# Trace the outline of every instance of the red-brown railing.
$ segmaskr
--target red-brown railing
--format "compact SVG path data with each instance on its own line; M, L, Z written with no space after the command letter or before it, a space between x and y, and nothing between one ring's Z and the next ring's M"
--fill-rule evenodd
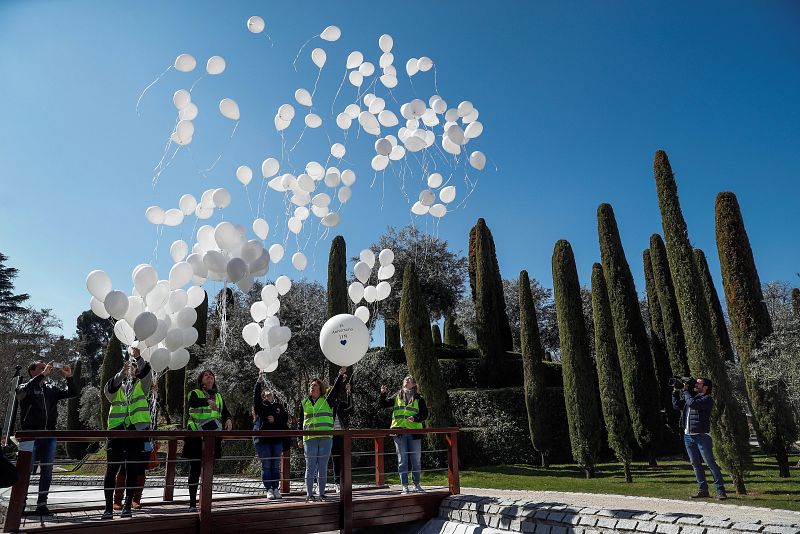
M460 494L460 483L458 465L458 427L415 429L373 429L318 431L289 430L285 431L208 431L196 432L185 430L127 431L20 431L16 433L16 439L54 438L61 442L92 442L117 437L154 439L167 442L163 502L173 502L177 459L178 441L187 438L202 437L201 476L199 486L199 505L200 533L211 533L211 508L213 496L213 476L215 439L234 440L247 440L260 437L285 438L299 438L303 436L333 435L342 437L342 468L339 497L340 517L340 527L343 533L351 533L353 524L352 439L372 439L374 444L374 455L375 465L374 478L376 487L385 485L385 438L391 435L406 434L444 434L447 443L448 487L450 494ZM12 488L3 531L15 531L19 529L28 494L33 453L29 451L19 451L17 459L18 480ZM290 455L285 450L281 463L281 493L290 492Z

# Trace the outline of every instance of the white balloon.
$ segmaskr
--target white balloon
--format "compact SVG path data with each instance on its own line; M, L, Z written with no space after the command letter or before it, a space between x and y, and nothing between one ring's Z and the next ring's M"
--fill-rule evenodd
M334 188L338 186L341 180L341 176L337 168L329 168L326 172L324 182L327 187Z
M383 300L389 296L391 292L391 285L385 281L381 281L376 287L376 300L380 301Z
M133 277L134 286L138 290L140 295L147 295L155 286L158 281L158 274L152 266L148 264L135 271Z
M219 109L222 115L227 118L231 120L238 121L240 118L240 111L237 103L233 100L229 98L225 98L220 101L219 105Z
M395 269L394 265L390 263L391 264L383 265L378 269L378 280L385 280L391 278L395 273Z
M320 35L321 38L326 41L333 42L337 41L341 35L341 30L336 26L333 25L326 27Z
M374 74L375 69L374 65L370 62L363 62L359 67L359 72L363 77L368 77Z
M103 270L93 270L87 275L86 286L91 295L101 302L112 289L112 283L110 278Z
M402 146L396 145L398 146L394 146L389 156L389 160L397 161L401 159L405 156L405 148Z
M269 231L269 224L263 218L259 218L254 220L252 225L254 233L262 240L266 239L268 235Z
M280 262L284 255L284 249L282 245L278 244L272 244L269 249L269 255L271 263L276 263Z
M195 309L191 307L186 307L179 311L176 317L176 323L179 328L187 328L192 327L195 323L197 319L197 313Z
M375 263L375 255L372 250L368 249L364 249L360 252L359 257L360 261L365 263L371 270Z
M106 310L104 304L100 300L93 296L92 296L90 300L90 308L95 315L102 319L110 318L110 314Z
M358 304L363 297L364 291L364 285L360 282L357 281L350 284L348 288L348 294L350 298L354 304Z
M237 283L249 274L249 269L246 262L242 258L236 257L229 260L226 266L226 271L228 279L233 283Z
M456 124L452 124L447 128L445 133L446 137L450 139L454 143L458 145L464 145L466 141L463 130L460 126Z
M443 204L435 204L430 207L429 213L434 217L439 218L443 217L446 214L447 210L446 206Z
M304 119L306 126L312 129L319 128L322 124L322 120L320 116L314 113L308 113Z
M370 338L368 329L362 320L350 314L339 314L328 320L321 330L319 340L321 350L328 360L339 366L350 366L361 360L369 347Z
M397 117L392 111L383 109L385 110L380 111L378 115L378 120L380 124L386 127L391 127L396 126L400 123Z
M320 218L324 218L329 212L330 211L328 207L318 206L314 206L312 205L311 209L313 214L317 217Z
M458 116L463 117L468 115L474 110L473 104L469 101L462 101L458 107Z
M275 287L277 288L279 295L283 296L288 293L291 288L291 281L288 276L282 275L277 278L275 282Z
M214 204L217 208L224 208L230 205L231 200L231 196L227 189L223 188L217 188L212 195L212 199Z
M267 305L267 314L268 318L277 314L280 309L280 301L277 299Z
M174 66L178 71L185 72L191 72L196 66L196 61L194 57L189 54L185 53L178 56L175 61Z
M440 187L443 181L443 176L439 173L433 173L428 177L427 182L429 187L433 189Z
M337 196L341 204L346 204L352 196L352 191L348 186L343 186L337 191Z
M344 157L346 150L343 144L339 143L334 143L331 147L331 155L336 158L340 159ZM337 123L338 126L338 120Z
M287 128L291 123L291 121L282 119L280 116L276 115L274 118L274 123L276 130L276 131L281 132Z
M128 308L123 318L131 325L133 325L136 319L145 309L145 301L141 296L133 295L128 297ZM159 288L158 284L155 288ZM153 291L149 294L152 295Z
M263 161L261 169L264 178L269 178L277 174L280 166L279 162L274 158L268 158Z
M186 216L190 215L195 212L197 202L194 196L190 194L185 194L180 197L179 202L179 208L184 215Z
M206 69L208 74L212 75L216 75L220 74L224 71L226 67L226 63L224 59L220 56L215 55L208 59Z
M122 291L112 290L106 295L104 297L103 303L106 310L111 316L118 320L123 319L129 307L128 297Z
M421 191L419 195L419 202L426 206L431 206L435 202L436 198L435 194L431 189L426 189Z
M144 340L155 333L158 325L158 320L152 312L145 311L139 314L136 318L133 325L134 332L138 340Z
M349 129L352 124L352 120L353 120L350 116L345 113L340 113L336 119L336 123L339 128L344 130Z
M475 151L470 155L469 160L470 165L474 168L480 171L484 169L486 163L486 159L484 154L480 151Z
M188 90L182 89L178 89L173 95L173 103L179 111L185 108L191 101L191 95Z
M298 88L295 92L295 99L299 104L308 107L312 107L313 103L311 95L308 90L302 88ZM312 56L313 59L313 53Z
M376 287L372 286L366 286L364 292L364 300L368 303L374 302L377 298L377 291Z
M158 206L151 206L146 209L145 214L146 219L152 224L160 225L164 223L164 219L165 213L163 209Z
M363 54L359 51L352 51L348 56L346 62L346 69L354 69L361 65L363 61Z
M354 315L366 324L368 322L370 315L369 309L365 306L359 306L355 311Z
M257 322L248 323L243 329L242 334L243 338L248 345L252 347L257 344L261 333L261 328Z
M428 56L424 56L419 58L417 62L417 67L420 72L426 72L430 70L433 66L433 62Z
M213 216L213 208L205 208L198 204L195 210L195 214L198 219L203 220L208 219Z
M260 241L256 240L250 240L244 244L243 244L239 255L249 266L259 259L263 252L263 247Z
M148 310L155 312L164 307L168 302L171 291L170 282L166 280L160 280L154 287L144 298L144 303L146 303Z
M340 216L335 212L330 212L324 216L320 222L324 226L329 227L335 227L339 224L340 220Z
M311 57L314 64L321 70L326 62L327 56L324 49L320 48L316 48L311 52Z
M305 255L301 252L296 252L292 257L292 264L298 271L302 271L306 268L307 264L307 259Z
M356 277L362 284L366 284L371 274L371 269L368 264L363 261L360 261L355 264L354 269L354 273Z
M176 313L188 305L188 296L187 292L181 289L177 289L170 292L167 303L167 311L170 313Z
M171 289L178 289L189 283L194 273L191 265L184 261L180 261L171 268L169 275L169 284Z
M348 79L351 84L356 87L360 87L363 82L363 76L358 70L352 70L348 75Z
M176 370L181 369L187 365L190 359L190 354L186 348L180 348L170 354L169 370Z
M387 67L391 66L394 60L394 55L390 52L384 52L379 59L379 65L382 69L386 69Z
M263 301L257 301L252 304L250 308L250 312L251 316L256 323L263 321L267 316L267 304Z
M155 372L163 372L170 365L171 359L171 352L166 348L160 347L153 351L150 356L150 365Z
M179 120L186 120L193 121L197 116L199 111L197 105L191 102L184 107L185 108L180 109L178 117L179 117Z
M379 47L385 54L391 51L393 47L393 39L389 34L384 34L380 36L378 43L379 43Z
M456 194L456 190L455 186L447 186L442 189L439 193L440 200L446 204L451 202L455 200Z
M183 340L183 346L187 347L195 344L199 336L199 333L196 328L192 327L181 329Z
M123 319L116 321L114 328L114 332L116 336L123 344L128 345L132 345L135 340L135 334L132 327Z
M263 18L259 16L251 16L247 21L247 29L252 33L257 34L262 32L265 28L265 22Z
M293 216L288 219L287 226L289 231L295 234L299 234L302 230L302 221Z
M460 145L454 142L446 135L442 137L442 146L446 152L454 155L458 155L461 153L461 149Z
M379 259L379 263L383 266L386 266L394 262L394 254L391 249L385 248L380 251L378 259Z
M239 180L242 185L247 186L251 181L253 177L253 173L251 168L247 166L243 165L237 168L236 172L236 176L237 180Z
M331 200L330 196L326 193L320 193L311 198L311 203L315 206L326 207L330 205Z
M165 212L163 224L170 227L174 227L180 225L184 219L184 215L182 211L176 208L171 208Z
M169 323L162 319L158 319L158 322L156 330L152 335L144 340L146 345L149 347L153 347L163 341L169 329Z
M196 308L202 304L205 299L205 291L201 288L196 286L192 286L187 292L188 301L187 302L187 306L192 308Z
M345 169L341 174L341 178L343 185L350 187L355 183L356 177L355 172L350 169Z
M383 85L388 88L391 89L398 85L398 81L396 76L392 74L384 74L380 76L380 80Z
M376 171L383 171L387 167L390 160L387 155L377 154L379 155L374 156L372 160L371 165L372 169Z
M188 252L188 245L185 241L181 240L176 240L170 247L170 254L174 262L180 262L184 260Z
M464 132L464 134L467 139L471 139L476 138L480 136L483 130L482 122L475 121L468 124Z
M406 71L409 77L413 77L419 71L418 64L418 60L415 58L410 58L406 64Z
M262 300L267 306L276 300L277 300L279 295L276 286L272 284L267 284L262 288L261 295Z
M391 143L388 139L384 138L379 138L375 143L375 150L378 155L386 156L387 158L393 148Z

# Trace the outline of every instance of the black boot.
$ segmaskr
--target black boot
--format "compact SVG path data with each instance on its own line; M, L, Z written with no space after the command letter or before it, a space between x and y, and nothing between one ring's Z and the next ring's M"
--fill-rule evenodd
M132 508L132 496L133 490L129 489L126 493L126 497L121 514L121 517L131 517L132 515L131 506Z
M196 504L197 498L197 486L195 485L189 487L189 497L190 495L189 510L191 512L196 512L197 510Z
M113 519L113 507L114 489L107 489L104 491L105 497L105 508L103 513L101 517L103 519Z

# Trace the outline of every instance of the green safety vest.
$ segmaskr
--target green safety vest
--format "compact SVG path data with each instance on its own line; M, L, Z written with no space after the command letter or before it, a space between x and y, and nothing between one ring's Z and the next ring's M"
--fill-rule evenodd
M107 430L124 429L131 425L151 422L150 409L146 396L141 386L141 382L137 380L132 391L130 398L127 398L121 386L117 391L111 405L108 416Z
M410 404L406 405L401 393L396 396L395 401L390 428L423 429L423 422L411 422L406 419L410 416L417 416L419 412L419 402L417 398L414 398Z
M334 421L332 409L324 397L319 397L315 404L308 398L303 399L302 406L304 415L303 426L303 430L333 430ZM317 436L303 436L303 440L307 441L311 439L324 438L329 436L322 435Z
M221 429L221 416L223 401L220 393L215 393L215 400L217 408L213 409L207 404L203 406L194 408L190 407L188 411L189 418L188 427L191 430L197 430L210 421L215 420L219 421ZM189 397L193 392L201 399L210 398L202 389L196 389L189 393Z

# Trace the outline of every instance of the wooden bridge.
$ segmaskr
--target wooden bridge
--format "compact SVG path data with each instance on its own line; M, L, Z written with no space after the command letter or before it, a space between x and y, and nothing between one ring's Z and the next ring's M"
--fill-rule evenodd
M31 452L19 451L17 461L19 479L12 489L4 526L6 532L65 532L129 534L137 532L204 533L311 533L338 530L349 534L356 528L396 524L429 519L437 515L439 505L446 496L460 493L457 443L458 427L416 430L341 430L329 432L311 431L212 431L208 432L172 431L21 431L16 434L18 439L54 437L60 442L81 441L97 441L120 436L150 438L166 442L165 472L162 498L159 502L147 502L143 509L134 511L131 518L120 518L117 512L112 520L101 520L102 506L81 501L80 494L72 504L52 506L51 515L43 517L23 515L29 492ZM290 492L290 455L284 455L281 464L281 500L267 500L264 494L214 497L214 439L249 440L255 437L297 437L322 434L342 436L342 473L339 492L328 496L325 502L305 502L305 492ZM385 437L396 434L443 434L446 444L448 487L404 495L385 484ZM186 500L175 499L176 465L182 461L177 456L178 444L187 437L197 437L199 433L204 438L198 512L189 512ZM372 452L365 453L374 457L374 483L353 488L353 440L369 440L373 442ZM58 476L54 474L53 483L57 484Z

